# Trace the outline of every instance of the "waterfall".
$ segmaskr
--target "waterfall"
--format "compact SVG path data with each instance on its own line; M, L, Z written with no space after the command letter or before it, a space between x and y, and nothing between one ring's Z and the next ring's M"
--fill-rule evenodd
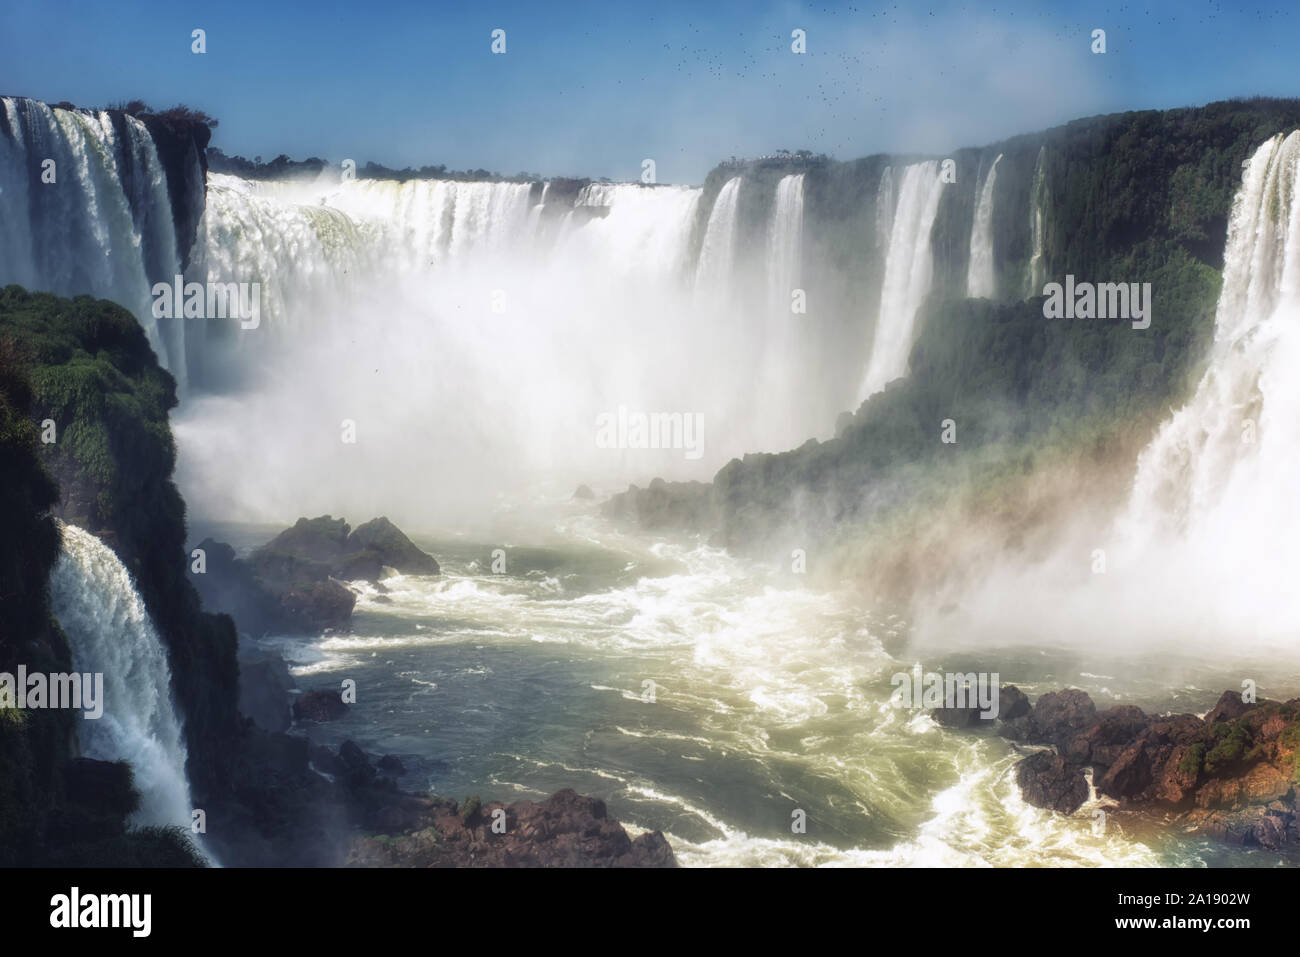
M206 330L226 337L233 345L262 354L266 339L308 334L312 317L354 297L358 278L380 265L361 228L345 213L324 203L294 202L306 198L289 187L251 182L227 175L209 173L206 208L199 224L191 271L208 282L258 282L261 287L261 335L256 337L204 321ZM418 261L435 256L439 238L407 227L384 252L393 257ZM426 208L419 219L426 222L437 217ZM438 197L425 195L419 198L432 207ZM217 358L200 355L197 361L210 364ZM414 195L406 197L414 206Z
M888 250L894 217L896 199L892 167L886 166L882 172L877 191L875 207L875 245L878 250Z
M1278 617L1273 627L1300 624L1300 604L1294 582L1295 561L1300 561L1300 507L1295 494L1295 428L1300 419L1300 188L1300 133L1269 139L1252 156L1232 208L1210 363L1191 400L1168 421L1140 457L1125 527L1130 548L1138 551L1159 538L1179 540L1184 554L1203 560L1216 577L1231 568L1235 580L1246 583L1244 608Z
M1127 506L1110 529L1083 526L1078 539L1068 536L1055 557L1022 577L1008 576L966 607L972 620L997 621L1000 630L1019 626L999 619L998 605L1015 607L1038 635L1051 634L1145 650L1163 646L1184 655L1191 649L1224 662L1232 656L1255 660L1264 653L1293 656L1300 619L1300 591L1295 588L1295 569L1300 566L1300 502L1295 494L1296 424L1300 419L1300 193L1300 131L1265 142L1249 160L1230 213L1223 274L1209 363L1190 400L1166 421L1139 457ZM1109 566L1104 574L1094 574L1098 548Z
M802 252L803 228L804 174L793 174L782 177L777 186L775 200L768 229L766 266L769 283L769 303L774 312L789 316L792 289L799 287Z
M737 176L727 181L716 196L707 224L697 267L696 289L709 296L725 295L732 273L735 257L738 201L743 177Z
M173 221L164 172L148 129L134 117L98 111L62 110L31 99L2 97L0 107L0 284L17 283L30 289L66 295L86 294L112 300L129 309L138 318L160 362L185 386L183 325L172 321L164 328L152 315L152 283L170 280L180 270Z
M1045 278L1044 247L1044 228L1046 192L1045 185L1045 145L1039 149L1034 172L1030 200L1030 228L1032 253L1027 276L1026 299L1041 295Z
M801 277L804 219L804 174L785 175L778 183L767 228L764 264L767 278L766 321L762 327L759 388L753 398L754 412L765 420L767 433L775 448L794 447L807 436L791 397L797 393L813 352L808 342L806 315L792 310L792 292L803 285Z
M725 301L719 312L696 300L691 248L701 189L663 185L592 183L576 194L545 187L546 206L535 214L537 184L442 181L253 182L210 173L207 203L191 265L212 280L260 282L263 307L258 329L209 322L190 332L196 387L173 423L181 450L178 473L188 500L211 512L268 515L343 501L356 511L442 508L517 489L524 477L558 469L588 483L613 470L621 483L648 471L693 476L705 467L675 451L627 456L609 453L595 444L595 418L622 405L646 411L707 412L720 429L708 447L710 466L772 440L750 423L742 387L754 372L738 355L719 368L715 356L737 343L740 311ZM363 454L339 459L339 428L345 418L357 422ZM436 497L414 479L439 474ZM379 502L378 467L391 483ZM258 460L258 471L235 469L244 460ZM331 474L328 488L310 477Z
M916 315L929 292L933 273L933 258L930 237L943 189L937 160L908 165L903 171L889 235L879 312L867 368L859 393L859 401L884 388L887 383L906 373L907 360L913 340Z
M50 577L52 609L71 646L74 670L83 673L102 673L104 682L104 714L96 720L82 719L79 732L82 754L104 761L126 761L131 765L141 802L132 822L137 825L175 825L189 828L192 808L185 768L186 754L180 722L172 702L171 675L166 652L128 573L115 554L96 537L73 525L62 525L63 551Z
M581 191L576 204L604 209L608 214L590 220L579 228L567 230L554 250L555 255L580 257L601 264L600 268L623 277L656 276L666 282L680 281L687 271L690 233L700 196L700 189L663 186L645 186L635 183L591 184Z
M998 164L1003 156L999 153L988 170L980 193L972 225L967 283L967 296L973 298L994 298L996 291L996 279L993 246L993 222L994 192Z

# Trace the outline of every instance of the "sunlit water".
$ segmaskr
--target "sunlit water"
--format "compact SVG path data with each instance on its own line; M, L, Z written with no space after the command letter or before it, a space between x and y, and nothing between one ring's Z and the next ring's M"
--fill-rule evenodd
M352 633L262 640L289 659L301 688L336 687L345 677L357 681L358 702L340 722L298 727L317 742L335 745L350 737L372 754L397 754L407 767L401 786L458 798L536 799L565 786L600 797L630 829L663 829L684 865L1273 865L1285 859L1170 834L1146 844L1114 825L1095 831L1094 801L1069 818L1027 806L1020 798L1012 769L1025 752L987 732L942 730L923 714L890 707L890 677L920 661L927 671L995 671L1032 695L1066 686L1088 689L1101 708L1123 701L1154 711L1205 712L1241 671L1219 674L1195 661L1129 660L1105 669L1077 654L1018 649L910 656L905 621L875 615L846 595L810 590L796 574L743 562L697 542L654 542L615 531L589 506L572 503L530 516L519 539L414 538L442 563L441 577L396 576L377 589L362 583ZM211 530L246 549L270 537L266 528L223 526ZM1300 689L1300 672L1260 692L1279 697ZM791 833L795 810L807 812L807 833ZM505 573L492 573L493 549L505 550Z

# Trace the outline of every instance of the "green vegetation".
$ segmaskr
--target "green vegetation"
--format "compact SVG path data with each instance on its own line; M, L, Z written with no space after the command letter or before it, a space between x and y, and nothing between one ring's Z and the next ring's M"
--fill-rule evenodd
M9 286L0 290L0 666L19 660L37 670L70 670L67 641L50 617L45 587L60 544L50 510L108 542L131 573L168 650L179 707L185 715L191 784L199 801L228 789L241 727L236 710L235 633L229 618L204 615L186 575L184 505L171 479L175 453L167 416L176 401L174 381L158 364L138 322L122 307L85 297L66 299ZM72 715L62 711L41 711L25 716L23 723L0 722L0 860L25 860L51 851L45 843L69 832L69 818L58 813L59 773L68 756ZM148 833L121 839L124 859L151 849L172 855L172 837ZM46 420L54 422L53 443L38 441Z
M466 827L471 827L475 825L479 818L482 807L481 800L477 794L465 800L460 810L460 814L462 822Z
M934 229L935 279L910 358L908 375L840 419L836 439L777 454L752 454L728 464L714 478L710 501L725 544L761 548L776 538L872 543L873 555L881 556L881 527L907 529L897 537L908 548L934 508L974 510L982 500L1016 523L1012 500L1048 467L1068 473L1127 469L1160 420L1195 387L1211 343L1228 217L1245 160L1269 137L1300 126L1300 100L1255 99L1186 109L1097 117L955 155L960 179L944 192ZM875 250L875 195L883 166L914 161L908 157L872 157L813 169L805 181L805 282L849 314L873 316L883 267ZM1045 320L1039 290L1029 290L1031 192L1040 152L1044 171L1044 267L1049 282L1073 273L1080 281L1151 283L1152 324L1135 331L1126 320ZM971 216L979 175L1001 153L994 221L1002 302L964 299ZM956 424L957 444L939 442L941 423L950 418ZM714 170L705 186L715 190L731 171Z
M1297 714L1283 731L1279 739L1282 746L1286 749L1292 751L1293 769L1292 780L1300 786L1300 713Z
M147 117L155 116L171 123L182 124L200 124L212 129L219 127L219 121L203 111L191 108L183 104L178 104L166 110L155 110L141 100L129 100L108 104L104 109L110 111L119 111L143 120ZM63 108L74 109L70 104Z
M58 489L40 461L36 424L26 415L33 394L14 339L0 330L0 670L13 674L20 662L35 670L70 670L71 660L65 639L50 617L45 583L59 553L59 533L49 512L58 497ZM56 766L67 755L73 715L57 710L25 711L0 709L0 867L30 860L40 845L46 814L57 793Z
M1206 752L1206 747L1203 743L1197 742L1191 746L1178 765L1179 772L1192 777L1199 776L1203 766Z
M1252 737L1244 722L1240 719L1231 723L1214 725L1211 729L1211 734L1216 743L1205 755L1205 771L1211 775L1239 763L1245 759L1252 744Z
M194 868L207 867L206 862L192 843L186 830L178 826L148 826L130 830L122 834L106 839L62 849L51 857L48 867L106 868L137 867Z

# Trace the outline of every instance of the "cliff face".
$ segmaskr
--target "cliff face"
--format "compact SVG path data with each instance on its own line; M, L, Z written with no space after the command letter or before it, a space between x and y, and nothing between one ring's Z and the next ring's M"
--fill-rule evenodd
M918 318L906 375L838 419L835 438L783 452L749 454L721 468L709 489L667 483L615 497L607 511L660 526L676 513L730 547L763 551L854 537L888 522L911 556L903 564L922 565L915 524L899 531L899 516L960 511L988 522L1003 513L1058 510L1069 497L1046 489L1053 471L1088 480L1080 495L1109 492L1110 469L1131 463L1170 404L1187 395L1199 375L1212 337L1228 218L1246 159L1268 137L1300 126L1300 101L1262 99L1092 118L953 155L958 179L943 189L930 238L934 277ZM815 163L805 172L803 282L826 307L820 315L841 316L870 335L878 313L886 250L879 241L878 198L885 167L899 168L916 158L879 156L848 162ZM1045 321L1042 284L1071 275L1089 282L1150 283L1152 324L1140 332L1125 321ZM972 224L979 186L999 155L991 233L998 290L992 299L965 299ZM703 223L720 184L738 171L727 168L710 174L698 214ZM819 360L829 380L853 375L844 355L827 354ZM746 211L772 192L742 189L738 217L762 219L762 211ZM1024 532L1013 515L997 534L1013 541ZM940 442L942 422L954 422L956 443ZM777 174L758 168L743 175L761 184ZM1041 246L1036 251L1030 219L1041 220Z
M59 533L50 514L59 490L42 467L38 452L37 429L27 415L32 393L12 340L0 335L0 672L14 675L20 663L35 671L69 671L71 659L67 643L50 616L45 584L59 553ZM59 766L71 755L74 714L54 709L21 712L0 709L0 866L30 861L39 849L49 809L57 803Z
M211 135L210 118L178 107L159 114L142 110L131 113L149 133L165 176L178 255L183 269L188 263L205 205L207 161L206 154ZM27 184L16 192L21 202L7 213L21 216L25 209L31 223L64 224L57 199L42 188L41 166L62 135L54 131L49 105L28 98L13 97L16 123L11 122L6 110L0 108L0 136L12 138L27 162ZM153 213L141 207L150 200L146 179L150 174L128 128L128 114L118 108L101 111L111 123L114 167L137 222ZM152 246L153 234L146 230L143 266L151 281L170 280L175 264L163 261L162 250ZM68 235L34 230L35 256L40 263L68 247ZM95 288L82 277L79 289ZM76 109L69 104L62 105L71 111Z
M45 294L31 294L13 286L0 290L0 336L30 383L29 421L53 420L58 440L37 446L46 470L62 492L51 513L94 534L114 550L132 576L169 653L177 703L184 715L191 785L198 805L227 791L240 729L237 706L236 635L230 618L204 614L187 575L184 505L171 477L176 455L166 415L176 404L174 381L158 364L137 321L121 307L84 297L68 300ZM34 576L24 594L44 595L40 579ZM34 561L28 575L48 577L48 566ZM15 508L15 514L41 514L34 508Z
M188 267L197 229L205 207L207 163L207 147L211 137L211 129L204 123L190 119L148 114L140 117L154 141L160 162L165 170L182 269Z
M149 486L156 462L169 462L170 439L162 450L155 422L142 415L152 388L169 395L135 320L117 307L84 299L71 302L7 287L0 292L0 669L12 676L21 664L30 672L71 672L72 651L51 613L46 584L60 552L56 513L129 546L138 581L153 585L155 618L171 615L167 630L179 697L186 697L200 718L188 729L195 769L212 760L218 772L230 763L216 737L226 729L210 716L221 711L224 692L195 681L195 667L214 667L218 681L224 676L221 622L178 618L156 595L172 585L155 572L164 560L123 501L137 481ZM0 864L94 866L152 865L179 866L199 863L185 839L172 829L127 830L127 820L138 804L129 765L76 758L77 713L72 709L0 710ZM38 442L36 424L52 417L63 445ZM169 504L164 493L152 488L166 516ZM168 541L166 521L158 523L164 549ZM64 476L69 494L62 498L57 476ZM134 432L124 421L143 416Z

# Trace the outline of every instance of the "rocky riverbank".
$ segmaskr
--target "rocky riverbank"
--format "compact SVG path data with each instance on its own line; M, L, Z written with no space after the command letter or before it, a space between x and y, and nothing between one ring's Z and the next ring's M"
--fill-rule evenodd
M386 517L376 518L352 530L346 521L326 515L311 519L303 518L245 559L237 558L231 545L208 538L197 545L203 556L203 571L191 576L206 608L232 615L244 634L261 635L270 632L297 634L346 629L349 625L356 598L345 582L362 580L377 584L389 568L402 574L439 575L438 561L418 548Z
M1099 711L1087 692L1071 689L1043 694L1032 705L1020 689L1010 686L1001 689L1001 707L994 731L1020 744L1049 747L1028 756L1016 766L1016 780L1027 803L1066 814L1075 813L1090 798L1088 772L1098 796L1115 800L1115 812L1135 818L1136 823L1186 829L1236 845L1269 848L1300 847L1300 701L1244 700L1240 692L1226 691L1203 717L1193 714L1150 715L1130 704ZM941 725L962 728L980 724L976 709L943 709L932 713Z
M660 831L649 832L632 839L621 824L608 816L604 802L564 788L543 802L519 801L508 805L472 797L464 801L397 794L370 809L364 824L369 833L354 838L348 851L347 866L380 867L676 867L675 855Z

